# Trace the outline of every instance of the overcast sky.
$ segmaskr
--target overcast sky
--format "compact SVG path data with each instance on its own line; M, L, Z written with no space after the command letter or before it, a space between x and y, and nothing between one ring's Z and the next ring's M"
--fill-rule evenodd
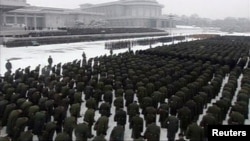
M249 18L250 16L250 0L157 0L159 3L164 5L163 14L168 14L170 13L180 15L187 15L198 14L200 17L216 19L221 19L227 17L242 17ZM79 8L80 3L81 4L88 3L92 3L94 4L107 2L116 1L114 0L27 0L28 3L35 6L45 6L49 7L68 8Z

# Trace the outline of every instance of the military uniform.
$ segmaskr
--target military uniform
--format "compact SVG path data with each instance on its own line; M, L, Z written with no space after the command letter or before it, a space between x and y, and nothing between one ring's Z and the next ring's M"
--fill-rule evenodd
M192 121L191 116L191 110L187 107L184 106L183 108L179 109L178 113L178 117L180 120L180 124L181 132L185 132L188 126L191 122Z
M7 124L8 118L10 113L16 108L16 104L12 103L10 104L8 104L5 109L4 112L2 119L2 126L8 125Z
M193 97L193 99L197 105L197 110L198 114L201 114L203 111L204 106L204 102L203 98L199 95L197 95Z
M142 103L143 98L147 96L147 91L145 87L144 86L140 86L137 90L137 96L139 103Z
M100 105L99 112L102 116L106 116L109 117L111 115L110 111L111 107L109 103L105 102L106 103L103 103Z
M65 118L63 128L64 130L62 131L68 133L68 134L72 139L72 133L74 128L75 128L77 122L76 119L77 121L76 117L71 117L73 116Z
M6 133L7 131L8 135L12 137L12 136L14 132L13 132L15 125L16 121L21 114L22 112L22 110L15 110L11 111L11 112L8 117L7 124Z
M41 112L36 112L35 116L34 117L34 125L33 132L34 134L39 136L42 135L42 131L44 128L44 126L46 122L46 112L44 111L39 111Z
M34 119L35 121L34 117L37 111L38 112L39 111L39 107L36 105L29 107L28 114L29 120L28 125L29 129L33 129L34 123Z
M114 105L116 108L116 110L124 107L124 104L123 97L117 97L114 101Z
M158 103L161 102L162 96L161 92L157 91L154 91L152 94L152 100L154 108L158 108Z
M159 120L160 124L161 122L161 127L164 128L165 128L164 123L167 118L168 118L169 114L169 105L166 103L162 103L158 109L157 113L160 115Z
M6 69L9 71L11 71L12 67L12 65L8 59L7 62L5 65Z
M131 89L129 89L125 91L125 96L126 104L125 102L126 107L130 105L129 104L133 103L134 99L134 91Z
M81 123L77 125L76 124L75 131L76 141L87 141L89 134L89 128L87 124L88 123Z
M131 122L131 121L134 115L135 116L137 114L139 114L139 104L138 106L137 102L134 102L130 104L129 105L127 109L127 110L129 117L129 122Z
M231 125L244 125L245 119L244 117L241 113L234 111L230 114L230 117L228 121L228 124Z
M218 124L220 124L222 122L221 111L221 110L218 106L214 105L210 107L209 107L207 111L207 113L209 113L213 114L213 115L215 118Z
M94 119L95 115L95 111L93 109L89 109L85 112L84 117L84 121L88 123L89 131L89 136L92 137L92 125L94 124L95 120Z
M146 141L160 141L160 135L161 131L159 126L158 126L154 123L153 123L149 125L146 130L144 134L144 138L148 140Z
M4 114L5 109L7 105L9 102L10 101L4 99L0 101L0 117L1 121Z
M94 141L107 141L104 137L106 136L103 135L97 135L99 136L95 136L93 140Z
M216 125L217 123L216 119L215 118L211 113L206 113L208 114L204 115L200 124L203 128L204 130L204 137L207 138L208 136L208 125Z
M120 89L115 90L115 97L123 97L124 90L122 88L118 88Z
M82 103L83 102L82 97L82 93L80 92L75 92L74 95L74 99L73 97L74 101L73 103L75 104L78 103Z
M52 60L51 56L49 56L48 61L49 66L51 67L53 62L53 58Z
M97 136L102 134L105 135L106 135L106 132L108 128L108 124L109 120L108 117L104 116L101 116L95 124L94 130L95 129L97 133L96 134Z
M69 135L67 133L63 132L58 134L57 135L55 139L55 141L70 141L71 139Z
M151 97L144 97L142 100L141 104L140 102L140 106L142 109L142 114L145 114L146 110L146 106L147 107L153 106L153 102Z
M112 104L113 98L113 96L112 91L106 91L104 94L103 98L105 102L110 102L108 103Z
M95 99L93 98L91 98L86 101L86 106L88 109L92 109L96 110L97 108L97 104Z
M190 139L190 141L200 141L204 140L204 132L202 128L197 125L197 123L193 123L189 125L187 129L186 134L187 139Z
M54 113L54 121L58 121L55 123L57 124L57 128L56 129L57 133L60 132L61 132L62 128L63 121L66 117L66 112L64 107L63 106L59 106L55 108Z
M42 135L40 139L43 141L53 141L53 136L55 132L56 128L56 122L48 122L47 124L46 122L45 128L42 133Z
M125 126L127 119L127 115L125 111L121 109L118 109L115 114L114 119L115 122L116 120L117 124L117 125L121 125L121 126L125 127Z
M24 131L26 132L22 132L20 136L19 136L17 141L32 141L33 139L33 135L31 131Z
M124 127L120 125L118 125L114 127L111 132L110 137L110 141L124 141Z
M151 107L146 107L146 112L145 110L144 118L146 121L146 126L147 126L152 123L155 123L156 121L156 117L157 111L154 107L150 106Z
M17 139L20 135L23 130L24 132L25 127L28 123L28 120L30 120L26 117L21 117L17 119L15 125L13 129L13 140L17 140Z
M177 117L173 116L169 116L165 121L165 123L164 123L167 129L167 135L168 141L174 141L175 137L176 134L179 128L179 122Z
M78 117L80 117L80 112L81 108L80 103L74 103L76 104L72 104L70 108L70 110L71 116Z
M142 132L143 132L143 129L144 125L143 127L144 123L143 118L141 118L138 114L136 115L131 119L131 123L130 126L132 129L132 138L133 138L135 139L140 137Z
M191 113L191 119L193 119L197 120L198 118L197 104L193 101L195 100L189 100L184 104L190 109Z

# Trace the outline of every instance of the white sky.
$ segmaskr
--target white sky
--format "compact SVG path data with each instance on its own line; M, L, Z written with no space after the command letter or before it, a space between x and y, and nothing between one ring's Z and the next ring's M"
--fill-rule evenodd
M201 17L217 19L221 19L227 17L242 17L249 18L250 16L250 0L157 0L157 1L165 6L163 10L164 15L165 14L169 14L170 13L180 15L191 15L196 13ZM27 0L28 3L32 5L39 6L55 7L62 8L79 8L79 4L90 3L96 4L98 3L111 2L116 0Z

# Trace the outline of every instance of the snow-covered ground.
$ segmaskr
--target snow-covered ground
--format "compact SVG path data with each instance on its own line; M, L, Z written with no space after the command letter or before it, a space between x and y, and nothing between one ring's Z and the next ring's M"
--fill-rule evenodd
M108 54L109 56L109 50L104 49L106 41L96 41L94 42L84 42L64 44L43 45L36 47L31 46L27 47L9 48L4 47L0 45L0 74L2 75L6 72L5 66L6 60L10 59L12 64L13 70L15 70L18 68L24 68L30 65L32 70L39 64L43 66L48 64L47 60L50 55L53 59L53 64L69 62L78 59L82 59L82 53L85 52L87 59L97 56ZM113 127L117 125L114 121L114 112L115 110L113 105L111 109L113 114L110 118L109 123L109 128L107 132L106 139L108 140ZM129 124L126 123L125 140L132 140L131 135L131 131L128 127ZM167 129L161 128L161 140L167 140ZM149 48L149 45L145 46L139 46L137 45L132 48L133 51L147 49ZM129 49L121 49L119 50L114 50L113 53L115 54L125 52ZM81 114L85 113L86 110L85 103L82 104ZM4 127L0 132L0 136L6 135ZM226 77L223 82L223 87L227 82L228 78ZM96 113L95 121L100 116L98 111ZM163 44L159 43L151 46L154 47L162 45ZM159 115L157 115L157 125L161 125L158 121ZM80 117L77 122L81 122L84 120ZM212 101L213 102L217 100L221 95L220 93L217 98ZM34 136L34 140L38 140L36 136ZM199 121L200 121L202 116L200 116ZM204 108L204 115L206 111ZM174 43L178 43L176 40ZM187 40L192 40L191 38ZM95 134L95 131L92 132ZM144 130L146 129L144 126Z
M24 68L30 66L33 70L39 63L42 67L48 64L47 60L50 55L53 59L53 64L70 62L76 59L82 59L82 53L85 52L87 59L97 56L108 54L106 55L110 54L109 50L104 49L106 41L96 41L94 42L84 42L64 44L43 45L36 47L30 46L26 47L8 48L0 46L0 67L1 65L0 72L2 75L6 72L5 65L6 61L9 59L12 64L12 69L13 71L19 68ZM116 122L114 120L115 107L113 105L111 109L113 114L110 117L109 124L109 128L107 132L106 139L109 140L109 137L114 126L116 126ZM129 125L127 120L125 135L125 140L132 140L131 135L132 131L128 127ZM141 46L137 45L132 48L133 51L146 49L150 48L149 45L145 46ZM166 129L161 128L161 140L167 140ZM113 53L116 54L128 51L128 49L121 49L117 50L114 50ZM81 115L83 115L87 109L84 102L81 107ZM7 135L5 131L5 126L0 132L0 136L4 136ZM95 117L96 122L100 115L97 110ZM162 45L162 43L158 43L153 45L152 44L152 48ZM174 43L178 43L181 41L175 41L173 42L165 43L165 45ZM78 123L84 122L82 117L78 119ZM34 136L33 140L37 140L37 136ZM192 39L187 39L186 41L194 40ZM157 115L157 122L159 118L159 115ZM156 125L161 125L158 121ZM109 40L112 41L118 41L116 40ZM144 131L147 129L144 127ZM95 134L95 131L92 132Z
M87 59L98 56L107 54L108 55L110 54L109 50L105 49L105 42L108 42L106 41L96 41L94 42L82 42L74 43L56 44L36 46L32 46L12 48L7 48L0 45L0 74L3 75L6 71L5 65L8 59L9 59L12 64L12 70L15 70L19 68L24 68L28 66L30 66L32 70L33 69L38 65L39 65L43 66L48 64L47 60L50 55L53 59L53 64L56 64L61 62L63 63L72 61L76 59L82 59L82 53L85 52ZM150 45L144 46L140 46L139 45L132 47L132 51L148 49ZM112 54L116 54L128 51L128 49L118 49L120 50L114 50ZM157 43L151 46L154 47L162 45L161 43ZM130 39L131 40L140 39L142 38L133 38L135 39ZM119 41L117 40L108 40L111 41ZM178 41L173 42L178 44ZM128 39L122 39L124 40L128 40ZM187 39L190 40L192 39Z

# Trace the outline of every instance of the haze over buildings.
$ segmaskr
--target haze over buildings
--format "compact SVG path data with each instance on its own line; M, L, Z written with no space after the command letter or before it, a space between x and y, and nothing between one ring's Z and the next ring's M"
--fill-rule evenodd
M0 27L6 31L11 29L8 27L15 28L15 30L26 29L30 30L41 29L56 29L62 27L76 28L93 27L133 27L156 28L163 28L174 27L175 24L196 26L203 27L218 27L222 29L227 28L223 31L249 31L249 25L247 19L249 19L250 5L250 0L173 0L73 0L75 1L67 0L8 0L0 0L0 10L3 10L0 14ZM231 21L212 21L208 19L192 18L187 18L180 15L191 15L195 13L201 17L210 18L241 17L246 19L228 19ZM172 14L180 16L175 16L174 24L169 16Z
M64 27L104 27L135 27L158 28L164 28L169 26L168 16L163 15L162 11L163 5L159 3L155 0L120 0L98 4L94 4L84 3L80 4L78 8L73 9L63 8L59 8L51 7L50 2L46 7L33 5L26 3L26 0L1 0L3 7L3 14L1 14L2 19L1 25L6 26L11 26L22 27L29 30L40 29L54 29ZM17 2L21 3L20 7L15 7L16 3ZM14 9L8 9L8 7L12 7Z
M157 2L164 5L163 12L165 14L174 13L172 14L183 15L191 15L196 13L197 14L202 17L207 18L218 19L222 19L226 17L238 17L249 18L250 8L250 0L157 0ZM55 7L66 8L79 8L79 5L85 3L90 3L97 4L115 1L113 0L62 0L28 0L26 1L32 5L43 6Z

